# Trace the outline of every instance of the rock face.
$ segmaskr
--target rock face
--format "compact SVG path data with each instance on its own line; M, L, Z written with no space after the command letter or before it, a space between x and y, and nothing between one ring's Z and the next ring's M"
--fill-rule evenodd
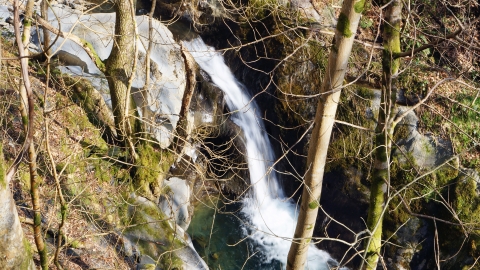
M454 155L452 144L450 141L442 138L437 138L431 134L422 134L417 129L418 117L412 112L407 115L401 123L401 125L406 126L408 131L406 138L402 138L397 142L400 147L401 145L401 150L410 153L416 165L420 167L420 168L431 169L442 164ZM408 108L403 106L398 110L401 112Z
M398 247L395 254L387 258L387 262L388 269L402 270L413 269L426 269L427 261L424 257L419 261L415 268L410 268L410 265L414 256L419 254L423 248L424 251L432 248L430 238L432 235L429 231L428 225L424 220L414 217L413 217L398 230L396 235ZM427 237L429 241L426 241Z
M151 83L146 87L145 58L148 47L149 28L147 16L137 16L136 21L140 38L138 39L139 59L133 83L132 90L139 114L150 124L150 130L163 148L169 147L172 139L172 131L176 126L185 87L185 66L181 54L180 47L174 40L172 34L163 24L156 20L153 21L152 43L150 69L149 75ZM93 48L100 59L105 60L109 55L112 47L115 17L115 13L97 13L85 15L64 5L56 5L50 12L50 23L57 28L60 24L62 31L71 33L81 38ZM63 72L88 78L97 90L101 92L107 104L111 106L108 85L103 75L92 60L81 47L69 40L60 39L53 45L52 50L65 65L59 69ZM41 30L37 33L33 31L32 39L38 46L42 40L37 40L37 34L43 35ZM53 13L61 19L58 23ZM56 39L52 35L51 40Z
M24 269L35 269L29 244L24 237L16 209L15 203L8 187L0 187L0 255L1 253L0 262L0 268L5 270Z
M32 259L32 255L29 243L24 236L16 208L15 202L13 198L8 184L5 178L3 151L1 144L0 147L0 269L10 270L19 269L31 270L36 269Z
M133 255L135 252L140 259L140 263L137 269L167 269L199 270L208 269L204 261L196 252L188 235L185 231L167 216L163 214L159 207L154 203L142 197L138 196L132 194L129 199L129 206L127 212L128 217L132 225L124 231L124 235L127 241L123 240L126 255ZM182 180L180 179L174 181L180 187L176 190L182 190L181 186Z

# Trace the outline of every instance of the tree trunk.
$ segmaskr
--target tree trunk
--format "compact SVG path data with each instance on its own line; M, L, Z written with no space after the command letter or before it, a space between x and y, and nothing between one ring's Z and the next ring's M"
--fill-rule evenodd
M365 250L365 269L372 270L377 268L381 247L383 217L385 209L385 196L388 191L390 183L390 174L389 169L392 138L395 127L393 123L395 119L396 110L396 89L394 81L399 69L399 59L395 59L394 55L400 52L400 38L401 20L402 2L399 0L395 0L390 3L386 13L383 36L384 38L384 47L382 65L383 65L382 86L382 94L377 125L375 143L376 145L372 184L370 188L370 202L367 221L367 226L372 236L367 240Z
M14 7L14 25L15 33L19 54L21 58L20 62L21 68L21 75L23 82L20 87L21 101L24 107L21 110L24 127L27 134L25 144L28 149L28 161L30 176L30 190L32 201L32 205L34 217L34 226L33 224L34 237L40 259L41 268L45 270L48 269L48 256L47 247L43 239L41 228L41 210L40 197L38 189L40 184L38 180L37 173L36 152L34 142L34 106L34 99L29 78L28 67L28 45L30 38L30 30L33 12L33 0L28 0L24 21L24 33L20 37L19 2L15 0ZM18 166L15 163L13 167ZM24 114L28 112L28 116Z
M126 143L126 140L129 140L132 132L132 128L129 117L132 113L131 110L134 109L132 105L130 91L130 83L134 70L135 48L136 37L135 36L136 32L133 14L134 14L134 7L131 1L127 0L115 0L116 10L116 17L114 43L111 53L106 62L105 74L108 82L111 96L113 113L118 136L121 141Z
M358 25L365 4L365 0L345 0L342 7L337 26L334 45L329 56L328 66L320 92L322 95L318 105L315 118L315 122L309 148L307 160L307 172L303 189L300 210L293 240L288 254L287 269L304 269L306 261L308 248L311 240L318 212L327 152L329 144L341 91L348 62Z
M32 259L32 255L30 245L24 236L16 208L14 200L9 188L9 185L5 176L5 163L3 157L2 145L0 143L0 269L10 270L23 269L34 270L35 266Z
M189 138L188 129L188 117L190 106L191 101L195 90L196 84L196 63L192 56L182 44L181 47L181 51L185 66L186 72L186 85L184 93L182 100L182 104L177 125L174 131L174 135L175 137L172 144L172 150L179 155L177 162L181 159L184 151L184 147L188 142Z
M31 30L34 2L33 0L28 0L25 9L23 24L23 31L21 39L24 45L23 51L25 56L29 56L30 54L29 49L28 51L28 46L30 42ZM20 109L22 117L22 121L24 126L24 131L27 132L28 128L28 111L27 107L28 101L26 90L23 81L20 81L19 89L21 100L20 105Z
M44 43L42 50L43 48L44 54L48 57L52 56L51 55L50 45L50 33L47 28L43 28L43 45ZM41 17L46 21L48 21L48 11L49 5L48 0L42 0L41 5Z

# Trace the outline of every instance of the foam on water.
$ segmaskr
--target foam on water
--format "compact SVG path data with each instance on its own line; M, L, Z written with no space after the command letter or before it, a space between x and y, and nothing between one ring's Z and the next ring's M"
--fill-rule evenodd
M209 74L212 80L224 93L228 108L233 113L232 120L243 130L246 142L246 155L250 176L250 182L253 189L243 201L242 211L248 218L245 224L245 231L261 250L265 258L265 263L269 263L273 260L278 260L285 266L290 245L293 235L297 218L295 205L286 199L279 184L275 173L272 169L274 154L256 103L242 84L238 82L224 62L223 56L212 48L206 45L201 38L197 38L184 44L202 69ZM328 253L311 245L308 254L308 264L307 269L328 269L327 262L333 262Z

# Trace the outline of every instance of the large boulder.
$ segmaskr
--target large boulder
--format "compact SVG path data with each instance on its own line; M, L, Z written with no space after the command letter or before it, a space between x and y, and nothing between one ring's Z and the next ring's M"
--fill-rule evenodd
M150 71L147 76L145 69L146 52L149 46L149 25L147 16L136 16L136 22L139 34L138 47L138 62L132 86L132 90L139 113L148 124L150 130L163 148L168 147L172 140L172 131L177 125L186 83L186 75L185 66L179 44L174 40L171 32L159 21L153 19L153 27L150 60ZM84 14L63 5L54 5L49 14L50 22L54 27L58 27L64 32L70 32L79 37L85 42L84 46L92 48L101 60L107 59L111 51L115 24L115 13L102 13ZM111 105L109 90L105 77L81 46L68 39L59 38L52 46L52 50L63 64L60 68L62 72L84 77L90 80L93 86L103 95L107 105ZM33 31L32 37L34 42L39 46L42 41L42 31ZM145 82L148 75L151 82L146 87ZM50 40L55 40L54 34Z

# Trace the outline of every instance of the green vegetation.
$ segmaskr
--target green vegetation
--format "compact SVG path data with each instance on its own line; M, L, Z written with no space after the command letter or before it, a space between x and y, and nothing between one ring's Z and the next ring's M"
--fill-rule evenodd
M367 17L362 17L360 21L360 27L364 29L368 29L372 27L374 22L373 21L373 20Z
M23 237L23 241L22 241L26 255L23 257L25 258L22 263L20 267L20 270L26 270L31 269L31 263L34 262L30 259L34 256L33 255L31 246L26 237Z
M337 29L344 37L349 38L351 37L353 33L351 32L350 27L350 23L348 18L345 14L341 13L340 14L338 19L337 28Z
M365 0L359 0L354 4L354 8L355 12L360 13L362 13L364 11L365 7Z
M477 223L480 218L480 199L477 192L477 184L475 180L468 176L462 176L458 181L455 186L454 193L455 199L453 205L453 207L459 218L466 224L473 224Z
M150 197L159 195L163 180L170 167L174 161L174 155L169 152L168 150L156 149L150 144L146 143L140 143L137 149L139 157L134 171L134 183L135 189L145 196Z
M127 200L128 204L127 214L123 219L123 225L128 227L124 232L125 235L135 241L138 245L142 254L148 254L153 258L159 258L159 266L163 269L182 269L183 261L175 255L173 251L183 247L187 245L180 239L184 236L174 230L169 223L169 219L163 214L156 204L149 201L145 201L131 197Z
M100 58L93 47L92 44L85 40L82 40L83 44L83 46L93 54L94 59L92 59L95 63L98 68L103 72L105 71L105 64Z
M318 208L320 205L318 201L313 201L309 203L308 206L309 208L313 210L314 209Z
M452 103L450 107L451 118L453 123L457 126L451 134L456 150L460 153L471 148L475 143L480 141L480 131L478 128L478 124L480 121L480 99L475 97L475 93L470 91L463 90L458 92L455 97L456 102ZM469 161L471 164L463 164L466 165L478 165L480 163L478 159Z

